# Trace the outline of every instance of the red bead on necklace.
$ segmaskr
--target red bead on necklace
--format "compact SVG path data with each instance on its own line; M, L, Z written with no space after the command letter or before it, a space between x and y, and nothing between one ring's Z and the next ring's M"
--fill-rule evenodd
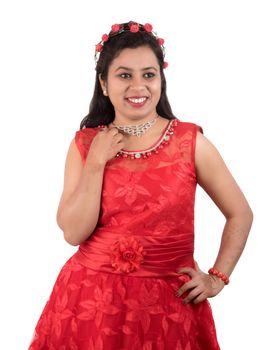
M151 148L144 150L134 151L122 150L117 153L115 157L116 158L120 157L133 159L148 158L154 155L159 153L161 149L168 145L171 137L173 135L174 129L178 124L178 119L176 118L170 120L165 130L159 140ZM97 127L102 128L107 127L104 125L100 125Z

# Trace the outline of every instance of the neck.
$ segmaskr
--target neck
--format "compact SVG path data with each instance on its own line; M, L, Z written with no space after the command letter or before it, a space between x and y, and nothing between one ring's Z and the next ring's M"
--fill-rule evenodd
M155 119L158 119L159 117L157 113L154 114L154 115L146 117L139 119L128 119L124 117L115 117L114 121L112 123L113 126L139 126L146 123L151 122Z

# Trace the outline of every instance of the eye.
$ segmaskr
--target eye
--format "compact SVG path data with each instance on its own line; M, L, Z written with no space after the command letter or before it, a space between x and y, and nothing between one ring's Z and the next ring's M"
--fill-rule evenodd
M148 72L144 74L144 77L147 78L152 78L156 75L152 72Z
M124 79L127 79L131 77L132 76L128 73L121 73L119 76Z

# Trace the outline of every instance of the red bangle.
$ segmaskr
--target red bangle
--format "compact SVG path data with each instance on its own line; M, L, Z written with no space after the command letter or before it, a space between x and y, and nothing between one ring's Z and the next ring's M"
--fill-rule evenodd
M229 284L229 280L228 276L227 276L221 272L214 268L210 268L208 271L209 274L219 277L226 285Z

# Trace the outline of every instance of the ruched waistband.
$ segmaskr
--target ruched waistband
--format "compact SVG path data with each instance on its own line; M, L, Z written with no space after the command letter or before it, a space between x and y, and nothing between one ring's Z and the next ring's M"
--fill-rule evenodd
M113 232L96 231L89 240L81 244L78 251L73 256L74 260L86 267L96 270L105 272L122 274L130 276L149 277L162 277L179 276L176 271L179 267L186 266L194 267L193 252L193 236L189 234L174 233L164 237L152 235L139 236L130 234L126 235Z

